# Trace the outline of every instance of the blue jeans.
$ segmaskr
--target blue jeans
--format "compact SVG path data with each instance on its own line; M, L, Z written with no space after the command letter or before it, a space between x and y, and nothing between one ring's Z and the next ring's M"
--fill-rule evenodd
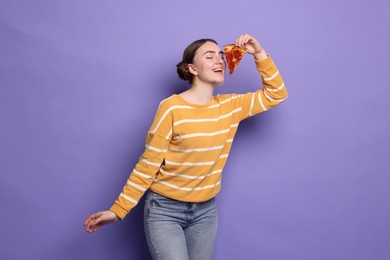
M154 260L208 260L213 258L214 245L217 229L217 212L215 198L205 202L195 203L183 202L171 199L148 190L145 201L144 214L144 225L147 243L151 254Z

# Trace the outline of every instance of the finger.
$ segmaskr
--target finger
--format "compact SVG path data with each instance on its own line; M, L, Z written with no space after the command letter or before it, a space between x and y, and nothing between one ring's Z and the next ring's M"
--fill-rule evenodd
M95 227L92 231L92 232L96 232L101 226L102 225L99 225L95 226Z
M92 216L89 217L84 221L83 226L87 226L90 222L92 220L91 217Z
M93 232L102 225L100 222L101 221L94 220L92 221L91 221L87 228L87 232L91 233L92 232Z
M90 232L95 232L99 229L104 225L104 222L98 222L100 223L97 223L93 226L94 227L90 229L93 231Z
M102 214L99 212L97 213L96 213L90 216L84 223L85 224L91 223L93 221L98 219Z
M100 214L100 216L96 219L93 221L93 226L91 226L92 233L96 231L104 225L109 223L109 221L108 221L106 216L104 214Z
M256 40L253 36L249 35L248 36L246 40L246 43L249 44L253 45L251 46L255 48L256 48L256 44L257 46L258 44Z
M99 213L94 213L96 214L93 214L90 216L88 218L84 223L88 225L89 225L95 222L99 215Z
M243 46L242 45L242 40L244 36L242 33L237 39L236 43L238 44L235 44L239 47Z
M86 232L91 233L94 227L93 222L91 222L87 225L86 230Z
M96 218L95 215L97 214L93 214L91 215L84 221L83 225L85 226L89 224L92 220Z
M244 45L249 42L252 38L249 34L245 34L243 38L243 45Z
M246 40L247 34L243 34L245 35L241 35L239 45L241 48L244 48L244 46L246 42Z
M92 215L92 219L96 219L100 217L102 214L102 212L98 212Z
M239 46L239 42L240 36L236 38L235 43L236 46Z
M236 40L235 45L240 47L242 42L242 39L244 35L241 35L237 37Z
M252 51L257 52L261 52L263 49L259 42L253 37L251 36L250 35L247 42L247 46L250 47L251 47Z

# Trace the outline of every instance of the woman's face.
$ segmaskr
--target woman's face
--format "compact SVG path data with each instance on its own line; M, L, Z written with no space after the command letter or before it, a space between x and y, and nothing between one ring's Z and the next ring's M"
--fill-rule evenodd
M197 50L193 60L193 63L189 65L191 73L196 74L195 84L201 83L205 83L214 86L220 85L224 82L225 64L223 53L217 44L210 42L206 42Z

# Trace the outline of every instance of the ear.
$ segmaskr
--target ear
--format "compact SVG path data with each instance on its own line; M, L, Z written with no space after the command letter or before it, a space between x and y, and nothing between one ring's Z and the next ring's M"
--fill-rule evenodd
M188 68L190 73L196 76L197 74L198 76L198 71L197 73L195 66L192 64L188 64Z

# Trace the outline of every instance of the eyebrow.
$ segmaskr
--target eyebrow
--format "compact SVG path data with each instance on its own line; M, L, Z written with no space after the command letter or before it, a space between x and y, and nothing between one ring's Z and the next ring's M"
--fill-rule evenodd
M217 53L214 51L208 50L210 51L206 51L203 55L205 55L209 53L213 54ZM224 54L224 52L222 51L220 51L219 54Z

